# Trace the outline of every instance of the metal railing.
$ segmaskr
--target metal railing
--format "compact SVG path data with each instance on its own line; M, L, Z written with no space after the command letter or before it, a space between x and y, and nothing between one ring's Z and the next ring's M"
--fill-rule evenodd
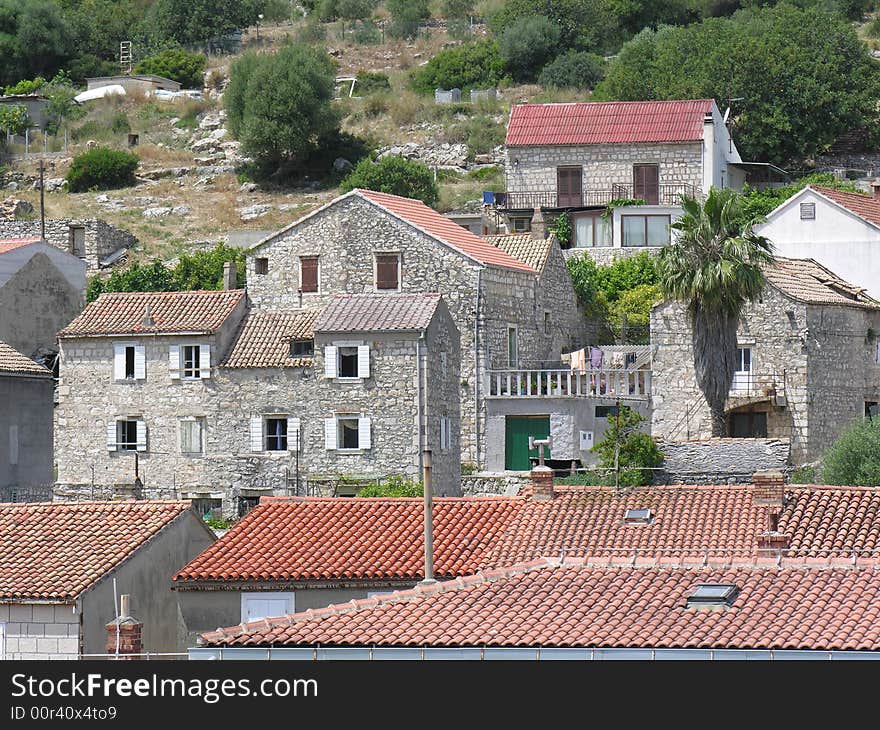
M604 206L616 199L632 199L638 197L648 200L648 204L671 205L679 205L681 195L700 197L700 191L696 186L682 183L672 184L662 184L658 186L656 197L643 195L636 196L632 184L613 183L610 188L584 190L579 194L560 194L554 190L494 192L494 204L496 208L511 210L525 210L541 208L568 208L592 206Z
M785 396L785 374L769 373L737 372L734 376L729 393L729 398Z
M488 385L487 392L489 397L612 397L649 399L651 391L651 371L647 369L598 369L594 370L548 369L510 369L487 371Z

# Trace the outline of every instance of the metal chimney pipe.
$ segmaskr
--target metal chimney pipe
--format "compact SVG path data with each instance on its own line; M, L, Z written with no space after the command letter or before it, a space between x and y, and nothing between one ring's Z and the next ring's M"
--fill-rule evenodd
M120 597L120 617L130 617L130 594L122 594Z
M432 483L432 451L428 449L423 449L423 476L424 498L424 539L425 561L425 576L421 584L432 584L436 582L434 575L433 544L433 506Z

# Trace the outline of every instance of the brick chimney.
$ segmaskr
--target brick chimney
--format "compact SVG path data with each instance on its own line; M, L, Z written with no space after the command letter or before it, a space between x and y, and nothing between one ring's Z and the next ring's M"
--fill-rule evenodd
M235 261L229 261L224 263L223 274L223 290L232 290L237 289L237 273Z
M880 200L880 178L875 178L871 185L872 193L872 197L876 200Z
M542 240L547 237L547 228L543 213L540 208L535 208L531 222L531 234L533 239Z
M107 634L106 649L108 654L115 655L117 651L117 632L118 634L118 653L120 659L131 660L140 658L138 655L143 653L142 628L143 624L130 616L130 597L127 593L120 597L120 616L106 625Z
M554 500L555 494L553 486L554 482L554 475L553 470L546 466L542 465L538 465L531 470L530 477L532 491L531 498L537 500Z
M758 535L758 548L764 550L784 550L790 546L790 536L779 531L779 520L785 504L785 475L780 471L771 470L753 473L752 482L753 503L757 506L763 508L764 518L764 532Z

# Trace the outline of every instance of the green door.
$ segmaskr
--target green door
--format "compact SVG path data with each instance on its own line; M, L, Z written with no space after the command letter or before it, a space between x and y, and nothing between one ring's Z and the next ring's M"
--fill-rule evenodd
M536 416L518 417L507 416L505 427L505 466L506 470L527 471L531 469L530 456L537 457L538 453L537 448L529 452L528 445L529 436L539 439L546 439L550 433L550 416ZM549 449L545 449L545 458L549 458Z

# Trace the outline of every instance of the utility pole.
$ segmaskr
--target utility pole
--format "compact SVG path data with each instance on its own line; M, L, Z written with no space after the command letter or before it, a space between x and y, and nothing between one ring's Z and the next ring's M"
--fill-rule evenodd
M620 470L619 465L620 443L620 399L618 395L616 402L616 418L615 441L615 454L614 458L615 480L615 492L619 491L620 484L619 482Z
M424 541L425 563L425 577L420 583L428 585L435 583L434 572L433 545L433 506L432 483L432 451L428 449L423 449L423 484L424 506Z
M45 241L46 237L45 224L44 186L44 159L41 158L39 167L40 179L40 208L41 230L41 238Z

